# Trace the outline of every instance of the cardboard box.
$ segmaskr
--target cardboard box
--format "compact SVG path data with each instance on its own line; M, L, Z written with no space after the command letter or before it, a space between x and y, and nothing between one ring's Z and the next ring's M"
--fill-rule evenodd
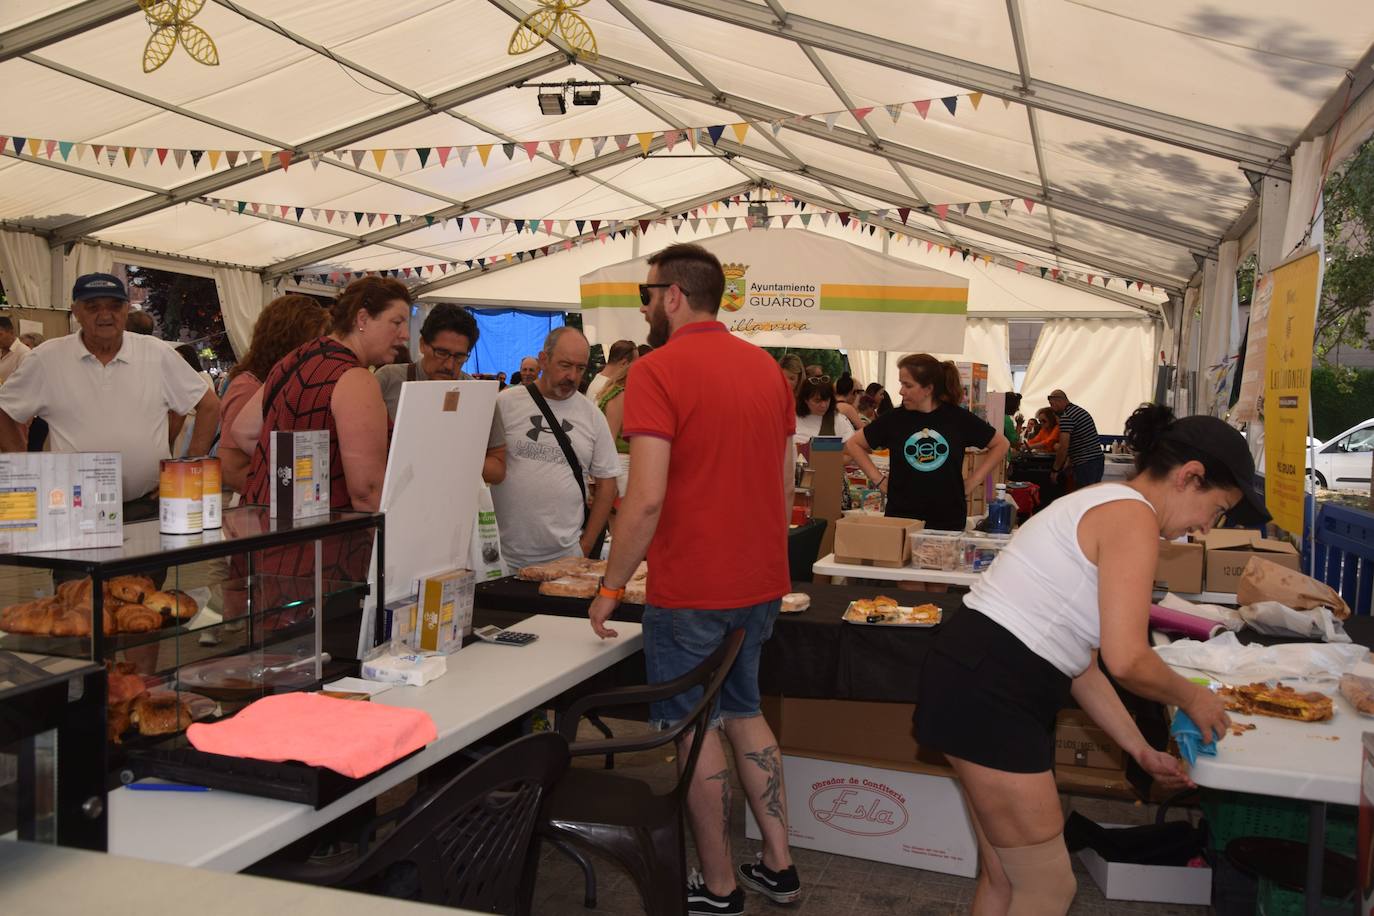
M1155 586L1179 593L1197 593L1203 591L1204 571L1204 547L1201 543L1162 541L1160 545L1159 556L1155 573Z
M273 472L274 485L270 489L270 513L275 519L288 521L330 514L331 499L330 435L327 430L315 431L272 431L269 459Z
M841 518L835 524L834 550L836 562L893 568L905 567L911 558L909 532L921 530L923 523L919 520L860 515Z
M1107 862L1092 849L1084 849L1077 854L1106 899L1197 905L1211 904L1212 886L1212 869L1204 868L1157 866Z
M902 703L784 697L763 697L763 712L784 752L861 758L879 764L909 765L916 761L918 749L912 730L914 704Z
M1057 765L1084 768L1119 770L1124 771L1126 760L1126 753L1081 710L1061 710L1058 716L1055 738L1055 761Z
M1300 571L1300 558L1295 548L1286 542L1263 538L1259 532L1240 529L1219 529L1209 532L1204 539L1206 572L1205 585L1208 591L1228 593L1236 593L1246 565L1251 557L1256 555L1296 571Z
M123 542L122 456L118 453L14 453L0 455L0 552L14 553L121 546Z
M422 651L447 655L462 648L462 637L471 632L475 584L475 575L471 570L457 569L423 579L421 585L419 599L420 628L418 648Z
M812 758L783 753L783 767L790 845L967 877L976 875L977 845L957 783L951 778ZM746 809L746 836L757 840L762 836L751 812Z
M387 603L384 608L383 629L383 640L399 650L415 651L418 647L418 626L419 616L417 595L412 595Z

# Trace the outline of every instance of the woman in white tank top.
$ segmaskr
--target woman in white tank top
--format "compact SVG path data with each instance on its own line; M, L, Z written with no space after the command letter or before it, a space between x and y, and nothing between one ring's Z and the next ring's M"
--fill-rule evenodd
M1178 759L1149 746L1098 664L1098 654L1120 684L1138 696L1185 709L1204 733L1223 738L1230 721L1215 694L1177 675L1161 661L1148 644L1148 617L1160 538L1207 531L1225 515L1239 524L1258 524L1268 517L1253 488L1254 465L1243 437L1219 419L1199 416L1175 420L1168 407L1145 405L1128 420L1126 430L1139 473L1129 484L1101 484L1060 499L1025 525L939 633L924 667L915 723L918 743L945 752L959 777L979 839L981 869L972 912L979 914L1064 914L1077 889L1062 835L1063 821L1053 770L1055 716L1070 694L1083 710L1151 775L1167 787L1191 785Z

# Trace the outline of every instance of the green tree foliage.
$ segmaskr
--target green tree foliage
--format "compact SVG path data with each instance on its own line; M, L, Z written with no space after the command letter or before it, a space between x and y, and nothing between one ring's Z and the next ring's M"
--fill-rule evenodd
M212 279L141 267L129 266L130 285L147 290L144 308L158 320L162 337L174 341L180 340L182 327L188 328L191 339L198 341L198 349L212 348L220 359L230 360L234 358L226 332L215 283Z
M777 359L786 353L796 354L800 357L804 365L820 365L832 380L838 379L846 370L846 359L838 350L820 349L806 349L771 347L763 347L764 350ZM873 380L863 380L866 384Z
M1313 368L1311 387L1314 433L1317 438L1325 441L1374 415L1374 370L1358 370L1347 368L1318 365Z
M1316 327L1316 353L1322 358L1337 345L1368 348L1373 344L1368 333L1371 303L1374 299L1374 141L1368 141L1328 179L1325 194L1325 239L1327 259Z

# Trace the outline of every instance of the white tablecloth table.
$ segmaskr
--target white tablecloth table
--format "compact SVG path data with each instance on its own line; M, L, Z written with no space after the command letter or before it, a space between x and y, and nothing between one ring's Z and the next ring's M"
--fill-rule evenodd
M616 622L619 639L602 641L594 635L587 620L538 615L521 622L515 629L540 635L538 640L520 648L478 642L449 657L447 674L423 687L394 687L371 700L379 704L423 709L433 717L439 736L432 744L319 811L307 805L223 791L197 792L139 792L121 788L109 794L109 850L111 854L222 871L238 871L297 840L404 781L641 649L642 637L639 624Z

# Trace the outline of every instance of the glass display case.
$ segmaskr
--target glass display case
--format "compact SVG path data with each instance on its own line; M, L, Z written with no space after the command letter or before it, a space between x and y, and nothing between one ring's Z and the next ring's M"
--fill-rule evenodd
M89 660L0 650L0 837L104 851L107 841L105 737L105 670Z
M267 694L317 688L322 680L350 672L361 641L359 635L375 543L378 570L384 569L384 519L380 514L341 512L293 521L273 518L266 507L246 506L225 511L222 529L177 536L160 534L157 519L125 525L122 547L0 555L0 650L93 661L108 671L104 729L109 773L122 770L143 751L186 748L185 731L192 722L220 720Z

